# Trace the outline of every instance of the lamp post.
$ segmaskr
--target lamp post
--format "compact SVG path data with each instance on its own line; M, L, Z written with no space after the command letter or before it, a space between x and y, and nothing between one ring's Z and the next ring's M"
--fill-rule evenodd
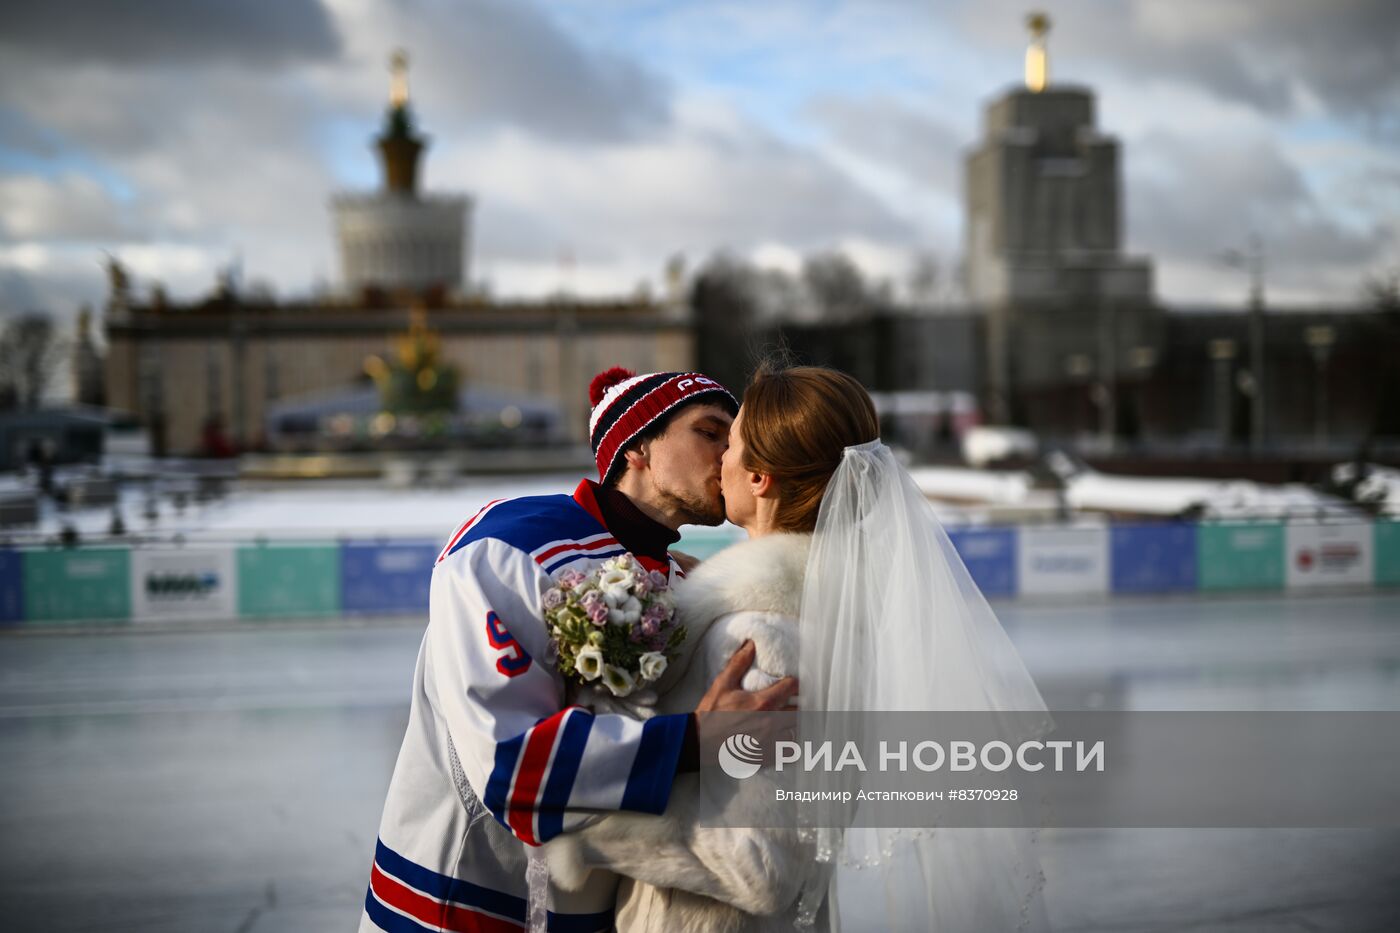
M1097 299L1098 335L1098 382L1095 388L1095 399L1099 409L1099 425L1100 443L1104 451L1111 453L1114 447L1117 422L1117 393L1116 326L1115 309L1100 288Z
M1076 386L1082 386L1085 380L1093 370L1093 363L1089 355L1082 353L1074 353L1065 358L1064 363L1065 373ZM1074 398L1073 421L1073 432L1077 435L1080 430L1080 415L1081 403L1077 390Z
M1218 338L1210 341L1208 345L1208 354L1214 365L1215 373L1215 391L1217 411L1217 422L1222 448L1229 445L1231 433L1231 366L1236 354L1236 341L1228 338Z
M1264 317L1265 298L1264 293L1265 258L1262 241L1257 234L1250 234L1246 251L1232 249L1226 251L1221 257L1228 266L1247 270L1250 278L1249 309L1249 330L1251 382L1253 390L1250 396L1251 410L1251 447L1256 454L1262 452L1265 434Z
M1146 432L1144 428L1145 415L1144 410L1145 384L1150 373L1157 361L1157 349L1151 346L1134 346L1128 352L1128 363L1134 375L1131 401L1135 431L1135 440L1140 446Z
M1335 329L1329 325L1316 325L1307 327L1304 332L1304 341L1311 351L1316 369L1316 385L1314 423L1314 441L1320 448L1328 443L1328 395L1327 372L1330 354L1335 341Z

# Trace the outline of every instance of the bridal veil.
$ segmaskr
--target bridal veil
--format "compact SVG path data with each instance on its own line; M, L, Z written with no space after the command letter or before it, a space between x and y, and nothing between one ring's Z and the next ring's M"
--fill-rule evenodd
M808 562L801 606L800 682L803 730L820 726L824 715L860 713L868 723L891 711L969 711L992 714L1003 737L1033 738L1050 727L1045 704L1019 656L919 489L885 444L877 441L847 448L824 494ZM800 831L816 847L817 859L799 904L799 926L812 920L827 893L835 888L843 933L858 929L950 931L1040 929L1046 926L1040 894L1042 883L1032 830L1019 828L861 828L852 810L840 826L809 826ZM810 777L812 789L832 789L854 779L829 774Z

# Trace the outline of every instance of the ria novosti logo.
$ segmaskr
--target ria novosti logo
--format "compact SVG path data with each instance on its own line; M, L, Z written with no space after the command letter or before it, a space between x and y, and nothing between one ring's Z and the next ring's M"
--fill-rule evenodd
M735 779L745 779L751 777L759 771L762 763L762 747L758 740L745 733L736 733L724 741L718 752L719 765L726 775Z

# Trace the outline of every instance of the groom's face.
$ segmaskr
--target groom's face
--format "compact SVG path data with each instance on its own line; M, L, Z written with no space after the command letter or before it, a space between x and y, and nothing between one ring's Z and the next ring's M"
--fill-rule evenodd
M725 520L725 512L720 483L721 461L728 443L731 415L721 406L694 403L677 413L663 434L649 442L647 456L653 494L670 510L684 518L686 524L718 525Z

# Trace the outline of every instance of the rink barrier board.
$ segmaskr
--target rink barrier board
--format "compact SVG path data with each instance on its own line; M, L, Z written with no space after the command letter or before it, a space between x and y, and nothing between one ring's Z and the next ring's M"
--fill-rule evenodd
M1384 520L1373 523L1374 569L1374 585L1379 586L1400 586L1400 521L1392 520Z
M130 561L133 622L172 621L190 622L227 619L237 616L238 577L235 551L231 548L193 546L179 549L132 549Z
M1108 592L1110 579L1108 530L1101 526L1029 526L1017 530L1017 596L1060 596L1101 595Z
M992 597L1011 597L1017 593L1017 537L1015 528L965 528L948 530L948 535L973 580L985 595Z
M1284 524L1279 522L1223 522L1196 525L1198 580L1199 591L1276 590L1284 588L1286 581Z
M354 615L425 615L437 541L390 539L370 541L308 542L133 549L110 547L70 550L0 548L0 626L104 622L206 621ZM991 598L1310 589L1316 587L1400 587L1400 520L1340 523L1218 522L1204 523L1149 523L1073 527L953 527L947 533L973 580ZM702 559L743 538L740 532L721 529L688 530L676 547Z
M23 559L21 552L8 548L2 548L0 552L0 626L19 623L24 620L23 587L22 583Z
M432 570L441 545L435 542L415 541L392 541L358 542L343 542L340 549L341 582L341 611L350 614L422 614L426 619Z
M341 563L340 546L336 544L268 544L242 546L237 549L237 611L240 618L280 618L300 616L335 616L341 613Z
M1111 592L1124 594L1145 593L1194 592L1198 586L1197 528L1190 523L1166 523L1114 525L1109 527L1110 567Z
M75 622L116 621L131 617L130 550L123 548L101 547L89 549L32 551L21 552L22 572L20 578L25 622L29 624L59 624Z

